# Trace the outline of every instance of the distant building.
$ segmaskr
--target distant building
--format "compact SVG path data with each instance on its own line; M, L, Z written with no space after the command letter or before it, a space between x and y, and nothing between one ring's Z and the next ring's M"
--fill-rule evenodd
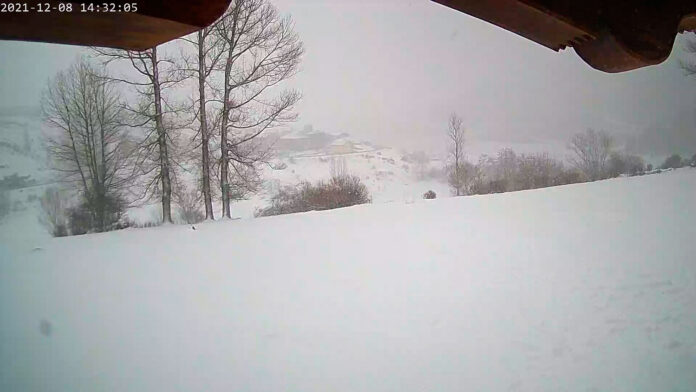
M352 153L356 151L354 143L348 140L340 139L333 142L328 148L328 153L333 155L344 154Z

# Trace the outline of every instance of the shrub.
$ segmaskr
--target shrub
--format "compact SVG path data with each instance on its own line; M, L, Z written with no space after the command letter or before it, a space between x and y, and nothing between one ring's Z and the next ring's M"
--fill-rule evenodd
M653 169L653 165L649 163L650 164L647 164L646 170L648 171L652 171Z
M608 167L607 169L609 177L616 177L626 172L626 163L623 154L614 150L610 155L608 162Z
M640 156L624 154L617 152L612 152L609 159L608 166L608 175L611 177L616 177L622 174L627 174L633 176L643 172L645 169L645 165L643 160Z
M645 170L645 163L642 157L635 155L625 155L625 169L626 169L625 173L632 176L636 175L643 174Z
M518 167L517 172L514 177L515 190L533 189L547 187L554 185L553 181L563 170L563 164L555 159L551 158L546 154L533 154L528 156L522 155L518 160Z
M55 188L48 188L40 198L41 212L39 219L40 221L54 237L68 236L67 213L66 209L67 203L60 191Z
M571 170L565 170L561 173L559 175L555 180L555 185L565 185L577 183L586 182L588 177L585 177L584 173L578 170L573 169Z
M128 227L128 223L124 215L125 205L121 198L113 195L109 196L99 196L86 195L81 198L77 205L75 205L67 210L68 223L69 229L71 235L79 235L91 232L103 232L122 229Z
M312 184L306 182L294 187L286 187L279 190L272 198L270 206L256 212L256 216L268 216L316 210L325 210L346 207L359 204L363 204L371 202L367 188L357 176L332 177L328 182L320 182Z
M507 179L501 179L486 181L481 176L478 179L474 181L471 187L471 194L478 195L484 194L499 193L507 192Z
M506 192L507 188L508 188L507 181L506 179L497 179L499 180L494 180L489 182L488 185L488 192L486 193L501 193Z
M434 191L430 190L423 194L423 199L436 199L436 194Z
M201 222L205 219L205 214L200 210L201 200L201 195L196 189L191 191L185 191L181 192L176 195L177 213L179 219L188 224L193 224Z
M661 165L661 169L676 168L674 169L679 168L683 166L682 157L678 154L673 154L665 160L663 164Z
M80 235L85 234L91 231L93 227L92 222L91 215L85 203L82 203L69 209L68 210L68 217L70 233L72 235Z
M111 195L91 196L85 197L82 208L86 209L91 216L91 231L102 232L121 229L127 227L125 216L125 203L121 197L115 194L109 194Z

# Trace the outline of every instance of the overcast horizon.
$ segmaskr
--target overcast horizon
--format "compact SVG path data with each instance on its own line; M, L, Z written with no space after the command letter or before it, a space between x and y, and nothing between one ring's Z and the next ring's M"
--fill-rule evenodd
M442 151L445 141L444 132L449 114L456 111L463 119L469 137L473 142L562 144L574 133L590 128L602 129L624 138L640 138L659 154L674 148L683 152L696 151L696 79L687 77L680 66L682 36L678 37L672 54L663 64L620 74L608 74L590 68L570 49L557 53L505 30L435 3L426 1L339 2L278 0L273 2L283 14L291 15L306 51L298 74L286 85L301 90L304 98L296 108L299 118L293 127L299 129L310 123L314 129L338 133L347 132L359 139L411 150ZM8 108L21 106L38 107L41 93L49 78L72 63L85 49L63 45L0 41L0 114Z

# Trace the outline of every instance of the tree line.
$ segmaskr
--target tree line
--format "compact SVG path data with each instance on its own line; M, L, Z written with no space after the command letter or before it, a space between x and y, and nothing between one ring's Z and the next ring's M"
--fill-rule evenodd
M446 168L447 179L454 196L465 195L495 193L532 189L612 178L622 175L634 176L653 171L652 164L646 164L642 157L620 151L617 147L613 137L608 132L589 129L584 132L575 134L570 140L567 147L570 153L567 164L544 153L528 154L518 154L508 147L499 151L496 156L483 156L474 164L465 159L465 131L460 117L453 113L448 120L447 137L449 144L448 162ZM677 168L685 166L696 166L696 154L690 159L683 159L677 153L665 160L659 169ZM425 198L435 198L430 194Z
M46 141L53 169L72 192L67 199L64 191L51 190L43 197L44 219L55 235L77 234L111 230L124 226L123 213L128 206L156 200L161 204L162 223L173 223L172 204L184 209L180 214L187 220L199 219L192 211L202 207L205 219L214 219L213 201L220 200L219 216L231 218L230 202L243 198L260 187L260 167L270 161L270 148L258 138L266 131L295 119L293 108L302 96L297 90L282 88L283 83L297 72L304 50L290 17L281 15L267 0L233 0L224 15L210 26L175 42L141 51L91 48L92 56L82 59L50 80L42 101L43 118L50 128ZM197 181L196 189L186 189L184 176L194 176ZM116 68L129 70L123 75L115 73Z

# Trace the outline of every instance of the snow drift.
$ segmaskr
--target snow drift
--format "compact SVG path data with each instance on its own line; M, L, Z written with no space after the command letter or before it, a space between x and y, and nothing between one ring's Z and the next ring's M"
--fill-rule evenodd
M0 390L105 391L117 390L372 391L548 390L683 391L696 390L696 202L696 169L684 169L662 174L504 194L350 207L339 210L196 225L138 229L58 239L5 242L0 247Z

